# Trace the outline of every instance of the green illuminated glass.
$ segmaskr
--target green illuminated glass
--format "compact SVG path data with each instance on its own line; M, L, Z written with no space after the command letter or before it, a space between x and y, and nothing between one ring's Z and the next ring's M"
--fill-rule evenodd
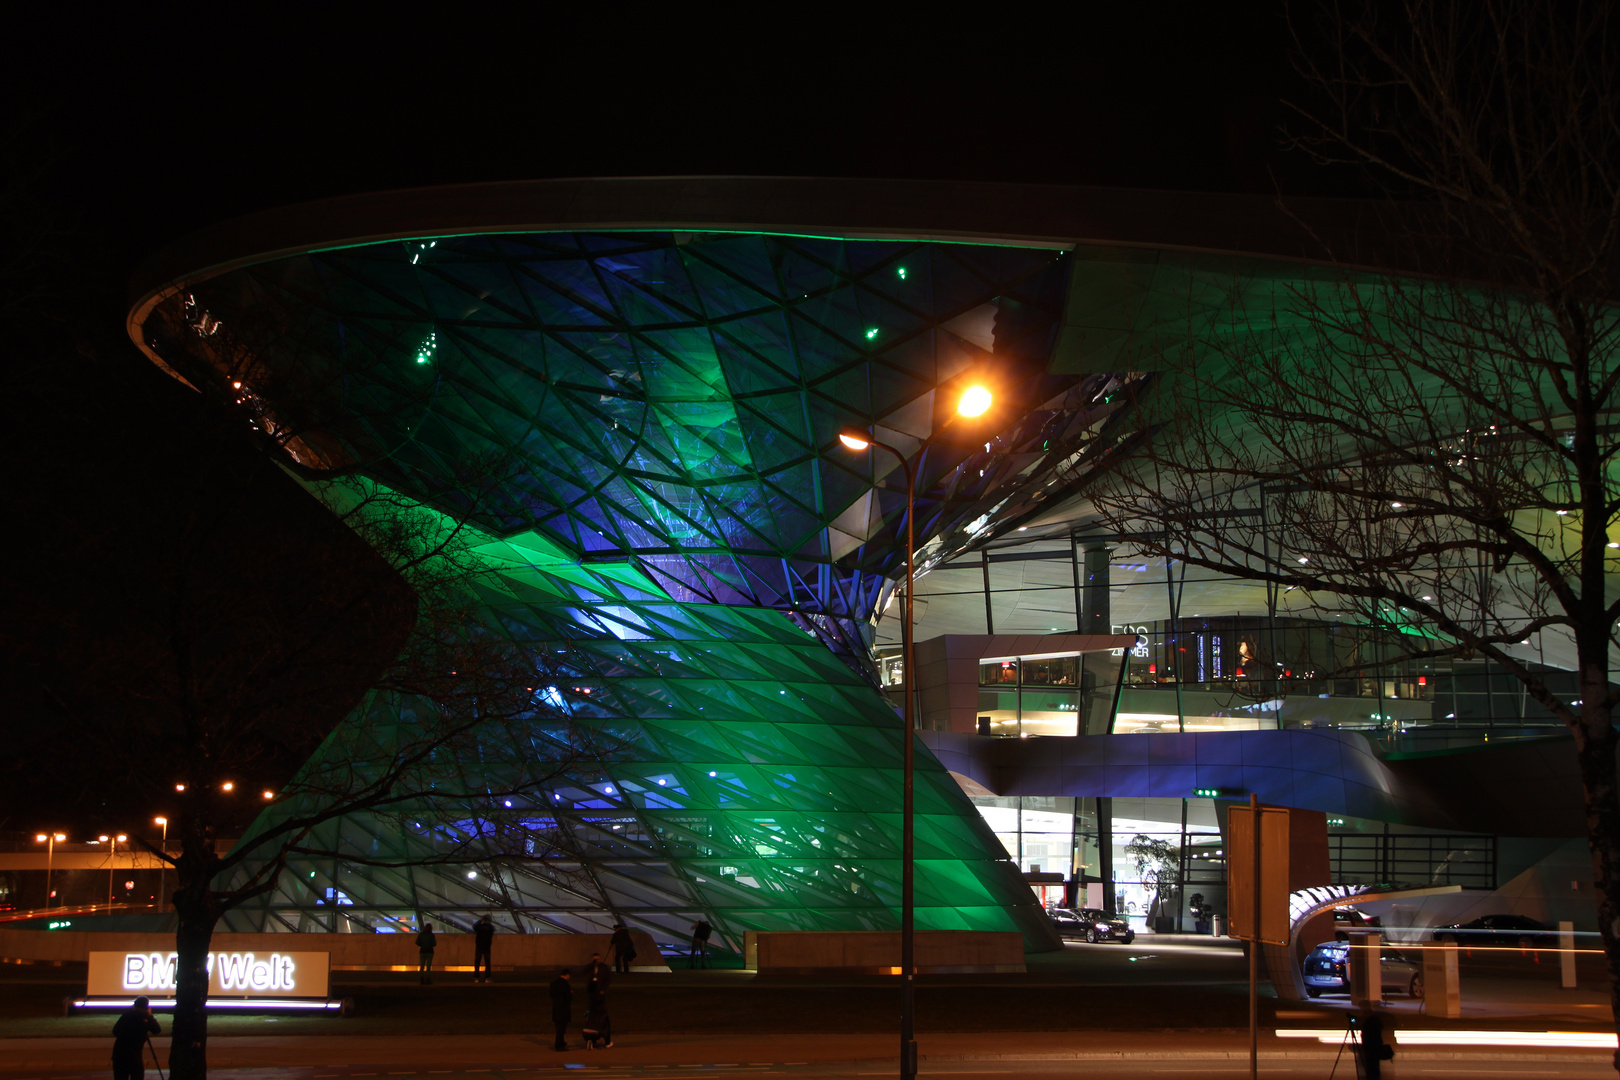
M237 930L395 930L419 915L467 927L484 910L506 911L530 930L600 931L619 921L646 929L660 942L679 943L700 914L715 925L719 947L740 951L744 931L890 929L898 926L902 732L892 709L864 680L781 612L677 601L628 564L582 564L542 536L531 534L481 544L490 627L501 627L574 673L564 683L537 688L534 728L515 742L509 729L489 732L492 756L457 767L498 776L500 755L542 754L557 711L622 751L578 762L531 806L469 806L466 812L554 834L550 857L527 859L491 848L471 865L390 868L294 857L275 894L226 917ZM1049 944L1031 893L954 780L925 749L917 757L916 875L918 928L1022 931L1034 948ZM311 842L379 861L420 859L444 848L433 827L399 829L396 821L359 813L328 824ZM345 722L384 731L430 703L369 701ZM300 811L293 797L265 811L255 831Z

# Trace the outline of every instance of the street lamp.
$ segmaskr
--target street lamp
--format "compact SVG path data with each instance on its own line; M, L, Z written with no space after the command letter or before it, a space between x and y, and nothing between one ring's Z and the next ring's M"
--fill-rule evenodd
M166 910L166 903L164 890L165 886L167 861L166 838L168 820L165 816L154 817L154 823L162 827L160 867L160 887L158 895L158 908L160 912Z
M106 835L101 835L98 840L110 842L109 861L109 875L108 906L110 910L113 901L116 847L119 842L125 842L129 839L126 834L118 834L110 838Z
M902 875L901 947L902 1009L900 1041L900 1080L915 1080L918 1060L914 1031L915 1012L914 897L914 681L916 669L913 652L914 523L916 463L936 435L945 428L943 424L921 444L915 457L909 460L897 449L873 438L868 431L848 426L838 433L841 444L853 451L862 452L874 446L893 454L900 463L905 480L905 511L906 533L905 588L902 620L903 752ZM960 398L956 415L971 418L982 416L989 408L993 397L988 389L973 385Z
M47 909L54 906L50 903L52 894L50 887L52 871L52 863L54 851L54 843L67 840L65 834L59 833L48 834L42 833L35 836L35 842L47 842L47 848L46 905Z

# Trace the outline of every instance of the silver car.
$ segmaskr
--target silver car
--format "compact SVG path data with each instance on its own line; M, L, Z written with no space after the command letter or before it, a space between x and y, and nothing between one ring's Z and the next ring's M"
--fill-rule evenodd
M1304 979L1308 996L1315 998L1325 993L1349 992L1349 943L1333 941L1316 946L1304 962ZM1393 992L1421 1000L1424 993L1421 964L1396 949L1382 947L1380 955L1381 995Z

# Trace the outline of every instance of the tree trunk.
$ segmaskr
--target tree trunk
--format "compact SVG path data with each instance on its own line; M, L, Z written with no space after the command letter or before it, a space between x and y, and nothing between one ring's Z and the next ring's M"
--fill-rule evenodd
M1616 1016L1620 1016L1620 889L1620 792L1617 788L1617 739L1608 710L1599 703L1608 691L1606 679L1596 687L1588 687L1582 709L1582 729L1578 734L1577 743L1585 800L1589 848L1592 859L1594 885L1597 895L1597 918L1610 978L1611 1006ZM1613 1061L1615 1069L1620 1072L1620 1048ZM1603 713L1599 722L1595 722L1594 713Z
M194 851L190 844L175 865L180 883L173 896L178 918L176 948L178 953L169 1073L172 1080L205 1080L207 1073L207 1005L210 977L208 960L212 935L219 913L210 889L216 860L210 848Z

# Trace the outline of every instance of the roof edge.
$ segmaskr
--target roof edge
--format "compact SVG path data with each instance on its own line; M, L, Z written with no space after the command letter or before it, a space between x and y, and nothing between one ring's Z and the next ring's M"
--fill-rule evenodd
M1333 262L1368 267L1384 262L1360 250L1391 205L1365 201L1009 183L791 177L671 176L549 179L466 184L346 195L257 212L201 229L159 250L132 275L128 329L139 344L139 329L154 304L183 287L238 268L305 252L417 237L521 232L670 230L797 234L852 239L902 239L1049 247L1102 245L1255 256L1291 262Z

